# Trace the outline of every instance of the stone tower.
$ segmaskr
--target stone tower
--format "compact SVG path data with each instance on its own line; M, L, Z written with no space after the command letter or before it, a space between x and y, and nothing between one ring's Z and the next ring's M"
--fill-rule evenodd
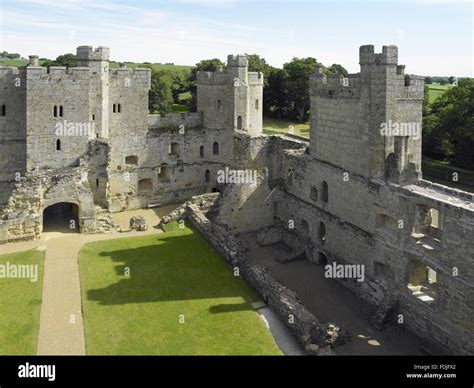
M320 66L310 80L311 112L311 152L317 158L367 178L378 177L386 177L398 182L409 179L417 179L421 173L421 130L423 91L423 76L404 75L404 65L398 65L398 50L396 46L383 46L382 53L374 53L374 45L360 46L360 59L361 73L351 74L346 78L341 75L325 76Z
M99 137L104 138L108 138L109 117L109 65L110 49L106 47L98 47L94 49L90 46L79 46L77 49L77 67L88 67L91 72L91 88L90 103L91 115L90 120L94 123Z
M263 73L248 72L248 58L244 55L229 55L227 67L225 71L220 68L213 72L199 72L197 76L197 109L203 116L203 123L205 128L216 129L232 128L236 130L247 132L250 136L259 136L262 132L262 122L263 110L262 106L263 92Z

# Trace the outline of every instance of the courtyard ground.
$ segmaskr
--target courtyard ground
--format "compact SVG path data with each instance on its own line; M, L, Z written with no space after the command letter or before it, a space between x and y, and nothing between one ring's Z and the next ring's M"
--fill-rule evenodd
M79 255L87 354L112 355L257 355L261 354L274 355L281 354L270 332L252 305L259 298L241 278L234 276L233 271L210 246L199 233L187 226L181 229L174 223L172 229L163 234L90 243L84 246Z
M162 245L174 247L173 252L182 251L182 241L190 235L178 236L182 231L169 231L178 235L171 239L156 226L163 216L170 213L177 205L169 205L158 208L134 210L113 214L115 221L126 231L130 217L140 215L145 217L149 228L147 232L128 231L124 233L94 234L80 234L64 229L44 233L40 240L2 244L2 258L21 257L23 262L31 255L44 257L44 269L40 261L44 282L37 281L36 295L30 295L29 285L10 287L5 291L5 282L0 278L0 311L9 313L0 315L0 354L79 355L86 355L86 346L78 260L78 253L85 244L113 240L111 246L121 246L123 251L128 251L130 240L136 240L134 250L152 252L149 242L155 240ZM204 250L192 250L183 268L176 268L176 273L167 272L171 279L184 279L176 291L177 301L162 301L163 311L173 311L173 303L186 308L184 329L183 338L174 337L175 345L188 349L197 343L198 347L193 348L195 353L215 354L303 354L303 350L270 308L252 303L257 298L241 279L233 277L228 285L221 287L232 272L223 259L215 254L199 234L197 246L206 246ZM138 294L131 294L124 297L143 299L129 304L105 304L100 306L104 311L113 307L126 308L122 312L126 316L105 317L99 314L98 319L104 319L106 325L116 318L118 325L123 318L125 332L118 333L117 338L133 337L138 328L130 325L129 312L143 313L136 323L152 336L140 340L155 343L161 338L166 339L166 333L156 330L169 324L169 317L165 314L151 315L146 311L157 313L160 309L153 309L153 301L146 301L147 296L165 295L172 290L172 286L162 282L156 284L154 275L163 280L156 271L170 270L177 255L168 256L157 265L152 265L149 272L144 263L153 262L153 256L144 256L144 260L133 268L145 277L130 277L131 285L139 285ZM120 281L124 277L114 271L120 266L108 257L99 255L99 268L106 267L117 276L110 285ZM206 263L210 260L211 273L205 268L200 268L197 274L203 278L188 281L182 269L193 268L198 263ZM183 295L205 295L210 294L208 299L186 300ZM93 279L99 280L106 273L92 271ZM211 340L221 345L203 350ZM196 327L196 322L199 327L186 337L186 328ZM102 331L107 340L111 340L110 332ZM136 242L151 239L142 247ZM135 354L147 353L146 346ZM140 344L131 344L136 350ZM226 340L231 341L226 348ZM212 273L218 276L212 279ZM26 342L18 341L20 337Z
M392 327L379 331L372 327L369 321L372 310L370 306L333 279L324 278L324 266L315 264L305 260L286 263L280 263L275 260L281 253L277 246L260 247L256 242L255 236L247 236L249 247L248 257L251 262L265 266L283 284L296 292L308 309L323 323L333 323L340 326L351 334L351 341L335 349L336 354L341 355L418 355L423 354L419 349L421 342L416 336L398 327Z
M36 354L37 341L38 339L43 280L44 260L44 252L39 250L32 249L32 250L8 254L0 256L0 265L5 265L8 263L15 265L37 265L38 271L37 281L33 282L29 279L9 278L0 278L0 355L32 355Z

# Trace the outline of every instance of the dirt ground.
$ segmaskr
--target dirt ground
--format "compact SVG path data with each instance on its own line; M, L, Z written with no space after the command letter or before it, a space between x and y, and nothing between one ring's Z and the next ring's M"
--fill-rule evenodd
M392 327L379 331L372 327L369 321L372 310L371 306L356 296L336 281L324 277L324 266L315 264L305 260L281 264L274 259L281 253L275 246L261 247L257 244L254 237L246 237L249 244L249 252L248 256L250 261L267 267L270 271L280 282L296 292L309 310L323 323L332 323L340 326L350 333L351 341L335 349L336 354L345 355L418 355L423 354L419 348L422 341L414 335L399 327Z

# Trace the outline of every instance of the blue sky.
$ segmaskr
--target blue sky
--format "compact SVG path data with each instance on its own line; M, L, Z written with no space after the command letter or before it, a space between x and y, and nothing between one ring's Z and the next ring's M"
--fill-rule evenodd
M192 0L142 1L43 0L15 1L0 0L0 51L20 52L24 56L31 54L52 58L62 53L73 52L78 45L107 46L111 48L111 59L121 61L171 62L191 65L202 59L217 57L224 60L229 53L256 53L264 56L271 65L279 66L295 57L315 57L324 64L340 63L353 72L358 72L358 47L363 44L374 44L378 52L385 43L399 45L399 62L406 65L409 73L439 75L473 76L473 63L474 9L473 2L433 1L299 1Z

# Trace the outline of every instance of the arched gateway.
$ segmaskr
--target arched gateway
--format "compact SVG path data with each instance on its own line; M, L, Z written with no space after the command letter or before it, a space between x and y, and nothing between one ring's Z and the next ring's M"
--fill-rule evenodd
M66 233L70 233L79 232L79 207L77 204L69 202L59 202L46 207L43 211L43 232L47 232L56 231Z

